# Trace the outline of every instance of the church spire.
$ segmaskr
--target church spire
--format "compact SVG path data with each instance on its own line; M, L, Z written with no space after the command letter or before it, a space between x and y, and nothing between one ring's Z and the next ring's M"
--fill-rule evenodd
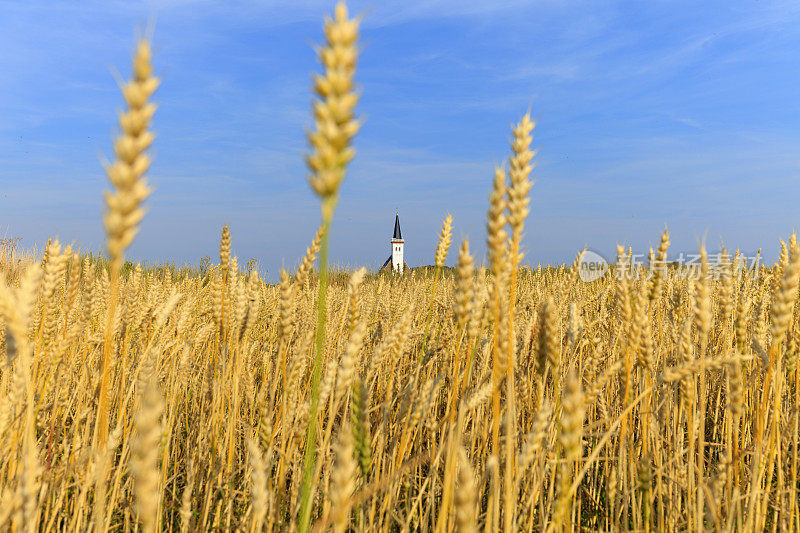
M393 239L401 240L402 238L400 227L399 218L399 214L397 214L396 217L394 229Z

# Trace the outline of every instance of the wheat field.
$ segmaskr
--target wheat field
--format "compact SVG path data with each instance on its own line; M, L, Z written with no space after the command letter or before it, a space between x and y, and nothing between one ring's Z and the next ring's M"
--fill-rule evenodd
M328 235L356 133L358 24L341 3L325 22L308 155L309 182L321 205L321 226L294 272L281 271L279 284L265 283L252 262L242 266L232 254L230 229L221 229L219 261L194 268L146 267L123 259L143 217L155 107L151 98L158 86L148 41L140 41L134 53L131 79L122 89L126 107L107 172L111 188L105 195L106 254L97 257L51 239L40 257L12 240L0 241L0 348L6 357L0 371L0 530L6 531L436 531L763 531L800 530L798 499L800 335L797 312L800 253L795 234L782 242L778 263L751 269L741 252L709 254L701 244L696 265L684 270L669 262L670 235L666 229L648 263L638 264L625 246L602 278L584 282L579 264L530 267L520 251L531 190L533 120L526 113L513 129L508 165L488 171L487 264L476 264L467 241L451 244L454 220L444 218L432 269L414 269L403 274L329 270Z

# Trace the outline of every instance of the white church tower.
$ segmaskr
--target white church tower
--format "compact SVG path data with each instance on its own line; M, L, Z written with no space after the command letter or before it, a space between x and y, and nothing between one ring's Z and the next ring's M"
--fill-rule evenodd
M403 272L404 262L403 255L404 241L402 238L399 222L399 213L396 217L393 235L391 242L392 252L391 256L392 262L392 271L402 274Z
M401 233L398 214L396 217L393 235L390 241L391 247L391 254L380 269L381 270L390 266L393 272L402 274L406 265L404 259L404 241Z

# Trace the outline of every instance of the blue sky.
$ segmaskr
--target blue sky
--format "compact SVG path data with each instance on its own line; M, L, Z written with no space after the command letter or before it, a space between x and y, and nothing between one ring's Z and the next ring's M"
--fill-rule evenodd
M529 107L538 120L534 140L539 152L524 245L528 263L570 261L584 245L608 255L620 241L645 252L668 224L675 252L693 252L703 237L713 249L721 243L751 251L763 246L767 258L775 258L779 240L800 225L800 3L760 1L501 1L407 0L403 2L353 1L350 10L363 15L362 54L357 76L363 95L358 109L365 123L356 141L357 155L343 186L332 237L332 262L347 266L377 266L388 256L395 209L399 209L409 265L431 264L441 219L453 213L455 244L467 235L479 256L484 255L484 224L493 167L508 159L510 127ZM285 0L219 3L203 1L0 2L4 31L0 36L0 235L22 236L24 247L40 246L51 235L95 249L102 247L101 192L107 186L101 162L109 156L121 100L115 76L128 77L134 37L154 19L155 66L162 79L154 128L157 134L147 215L128 255L140 260L194 262L206 254L216 258L220 225L231 225L234 251L243 262L253 256L272 277L281 266L295 267L319 221L318 203L306 183L304 131L310 127L310 74L318 69L313 47L322 41L321 18L332 11L333 2Z

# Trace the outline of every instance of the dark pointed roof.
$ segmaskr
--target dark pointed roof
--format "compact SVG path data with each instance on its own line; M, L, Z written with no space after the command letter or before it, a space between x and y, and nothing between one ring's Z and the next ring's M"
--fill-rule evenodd
M399 221L399 213L396 217L394 229L393 239L403 240L402 239L402 238Z

